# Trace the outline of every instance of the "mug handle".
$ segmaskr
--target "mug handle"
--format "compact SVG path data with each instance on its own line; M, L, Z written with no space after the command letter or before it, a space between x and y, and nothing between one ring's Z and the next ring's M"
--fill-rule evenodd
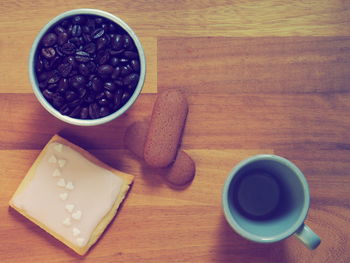
M309 228L306 224L302 224L295 233L295 236L307 247L312 250L317 248L321 242L321 240L319 236Z

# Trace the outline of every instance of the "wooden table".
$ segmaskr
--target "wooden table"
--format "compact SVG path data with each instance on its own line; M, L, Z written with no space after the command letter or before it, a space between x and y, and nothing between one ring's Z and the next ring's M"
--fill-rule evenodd
M11 0L0 3L0 177L0 262L247 262L350 262L350 118L350 2L342 0L291 1L287 0L231 1L91 1L87 0L57 1L39 1ZM27 61L30 47L39 29L52 18L63 11L82 7L103 9L121 17L137 32L144 46L147 59L147 77L143 92L134 106L126 114L112 122L98 127L77 127L60 122L44 110L33 95L27 75ZM85 257L78 256L56 240L9 208L7 203L33 161L51 136L57 133L84 147L102 160L119 169L136 175L135 183L118 215L99 241ZM262 245L246 241L232 231L224 219L220 205L221 189L228 172L242 159L258 153L274 153L285 157L296 163L305 174L310 186L312 204L306 221L323 240L318 250L309 251L293 237L272 245ZM168 88L179 88L185 92L191 106L181 146L196 161L197 173L195 181L183 191L174 190L165 185L160 174L141 163L124 148L123 135L127 126L135 121L149 117L157 93Z

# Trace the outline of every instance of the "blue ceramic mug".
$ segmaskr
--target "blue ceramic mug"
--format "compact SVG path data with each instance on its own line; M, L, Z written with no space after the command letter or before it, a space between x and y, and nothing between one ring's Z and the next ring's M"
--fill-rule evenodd
M310 249L315 249L321 242L320 238L304 223L309 207L310 201L309 188L306 180L302 172L292 163L288 160L279 156L273 155L256 155L241 162L233 169L227 178L224 185L222 199L224 214L227 221L234 230L243 237L256 242L265 243L277 242L294 234L298 238Z

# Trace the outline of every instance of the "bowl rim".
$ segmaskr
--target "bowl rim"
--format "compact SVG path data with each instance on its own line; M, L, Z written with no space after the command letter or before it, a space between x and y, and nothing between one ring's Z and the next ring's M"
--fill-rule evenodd
M141 92L145 81L146 65L144 50L139 39L135 33L122 19L115 15L105 11L97 9L85 9L74 9L61 13L49 21L38 33L32 45L29 56L29 77L33 91L38 100L45 109L51 114L57 118L67 123L80 126L93 126L103 124L109 122L125 113L134 103ZM132 95L126 103L119 109L115 112L102 118L94 119L78 119L63 115L50 104L43 95L38 86L38 82L35 74L34 65L36 49L41 39L50 28L59 21L66 18L75 15L96 15L104 17L116 23L126 31L133 40L137 49L140 59L140 77L137 85Z

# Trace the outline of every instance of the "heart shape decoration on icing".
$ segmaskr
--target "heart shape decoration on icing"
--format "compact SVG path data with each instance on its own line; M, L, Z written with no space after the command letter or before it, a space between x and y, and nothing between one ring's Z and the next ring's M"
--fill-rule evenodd
M53 177L61 176L61 173L59 169L55 169L53 173L52 174Z
M62 159L59 159L58 162L59 167L62 168L66 165L66 160Z
M53 155L51 155L48 161L50 162L48 163L56 163L57 161L56 157Z
M57 143L56 145L55 143L54 149L58 152L62 152L63 145L59 143Z
M66 183L64 179L65 178L61 178L57 181L57 185L61 187L65 187Z
M75 205L73 204L67 204L65 207L66 210L70 213L72 213L75 207Z
M82 212L79 210L77 211L72 214L72 218L79 221L80 220L82 216Z
M78 236L81 232L79 229L74 227L72 230L73 234L74 237Z
M59 194L60 199L64 201L68 198L68 193L67 192Z
M66 189L71 190L75 189L74 188L74 186L72 182L70 180L66 185Z

